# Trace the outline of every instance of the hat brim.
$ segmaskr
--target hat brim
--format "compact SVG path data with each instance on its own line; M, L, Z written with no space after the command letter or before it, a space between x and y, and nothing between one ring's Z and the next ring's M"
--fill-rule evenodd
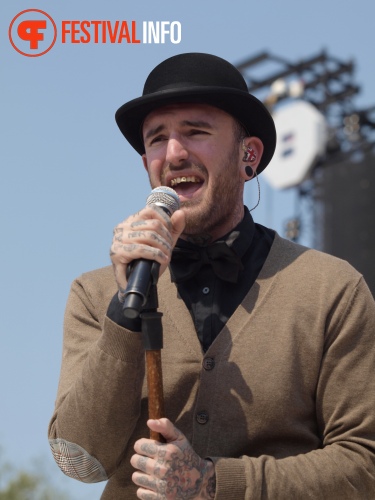
M244 126L250 136L256 136L261 140L264 146L264 151L256 173L259 173L268 165L274 153L276 145L276 132L274 122L267 108L256 98L247 92L223 87L194 87L184 87L165 90L157 92L137 98L126 103L117 110L115 117L118 126L125 137L134 149L141 155L145 153L142 135L142 126L145 119L148 114L159 107L175 103L198 103L212 105L230 114Z

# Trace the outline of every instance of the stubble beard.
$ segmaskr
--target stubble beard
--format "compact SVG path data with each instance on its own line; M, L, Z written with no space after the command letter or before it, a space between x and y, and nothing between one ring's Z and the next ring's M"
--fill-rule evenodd
M209 189L205 194L205 198L197 200L192 199L181 203L181 207L185 212L186 224L183 234L187 239L194 240L198 243L206 244L215 239L217 239L217 235L223 236L226 231L221 231L221 228L231 229L242 219L243 213L243 184L240 179L238 171L238 144L233 140L233 146L224 160L218 175L209 177L205 165L196 165L197 169L205 173L205 179L210 178L210 185Z
M209 191L205 193L206 198L197 200L192 199L181 203L181 209L184 209L186 224L182 236L187 239L203 245L207 244L214 239L212 235L224 236L220 232L220 228L229 228L228 231L237 225L243 217L243 184L240 179L238 171L238 144L236 140L233 140L232 146L226 157L222 163L222 167L217 175L210 177L210 186ZM180 170L183 168L195 168L198 172L202 173L205 179L209 178L208 172L206 168L203 164L195 164L188 162L178 167L169 166L168 170ZM149 177L150 184L152 189L160 185L154 181ZM166 169L161 177L161 185L165 185Z

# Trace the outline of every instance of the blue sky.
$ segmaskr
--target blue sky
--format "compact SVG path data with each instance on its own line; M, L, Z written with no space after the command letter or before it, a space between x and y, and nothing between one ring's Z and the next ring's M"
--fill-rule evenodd
M10 461L26 467L37 457L42 459L52 479L69 493L73 500L99 498L103 485L87 486L64 477L51 461L47 440L47 425L53 410L60 368L63 314L71 281L82 272L109 264L108 252L113 228L118 222L143 206L150 189L139 157L124 140L114 121L114 112L124 102L141 94L144 81L150 70L163 59L181 52L209 52L225 58L235 64L265 49L294 62L326 49L332 55L347 61L352 58L356 64L356 81L363 89L355 102L360 106L374 105L375 99L375 74L373 61L375 4L372 0L343 1L323 0L308 3L295 0L278 0L220 2L191 0L185 3L169 0L158 2L146 0L136 2L84 0L59 3L39 0L11 2L4 0L0 6L1 95L0 202L2 244L0 306L1 361L0 366L0 388L2 397L0 440L5 455ZM42 57L24 57L14 50L8 39L8 28L13 18L21 11L32 8L44 10L52 16L59 28L62 20L136 20L139 27L143 21L180 21L182 28L182 39L180 44L62 44L59 38L51 51ZM261 179L262 197L260 205L253 213L256 221L282 231L284 221L294 214L294 191L275 192ZM244 201L250 206L256 203L257 189L249 183Z

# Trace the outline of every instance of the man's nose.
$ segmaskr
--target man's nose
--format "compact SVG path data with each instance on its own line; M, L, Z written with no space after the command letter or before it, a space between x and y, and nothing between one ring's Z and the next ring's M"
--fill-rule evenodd
M183 144L181 140L177 138L169 138L167 146L166 157L166 162L172 164L177 165L179 162L184 161L188 158L188 152L186 148Z

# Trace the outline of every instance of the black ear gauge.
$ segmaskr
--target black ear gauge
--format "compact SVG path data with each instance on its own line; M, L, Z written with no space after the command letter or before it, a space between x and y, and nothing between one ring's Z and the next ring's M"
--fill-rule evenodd
M251 178L254 176L254 172L252 168L248 165L246 166L245 167L245 172L248 177Z

